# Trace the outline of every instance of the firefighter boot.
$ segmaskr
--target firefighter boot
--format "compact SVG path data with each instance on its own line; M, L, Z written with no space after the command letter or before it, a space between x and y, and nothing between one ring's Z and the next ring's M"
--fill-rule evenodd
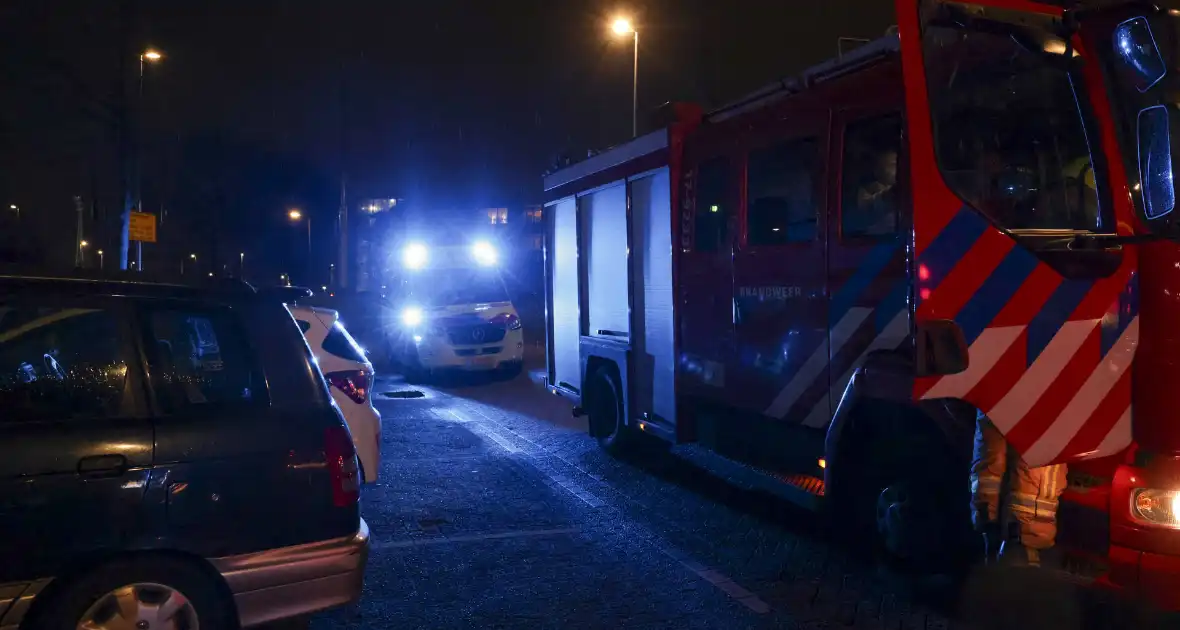
M1040 567L1040 554L1039 550L1028 547L1022 543L1020 533L1020 523L1009 523L1008 535L1001 545L999 551L998 561L1001 566L1012 567Z

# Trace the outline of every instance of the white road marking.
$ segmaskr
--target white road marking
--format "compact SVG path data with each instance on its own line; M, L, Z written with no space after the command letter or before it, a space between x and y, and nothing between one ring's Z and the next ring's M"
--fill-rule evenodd
M522 460L547 477L552 484L561 488L593 508L602 507L603 501L567 476L562 474L547 463L542 461L531 452L517 447L512 441L513 437L528 444L534 452L544 452L544 449L500 424L486 415L476 411L485 421L474 421L451 409L451 414L465 424L472 432L493 442L509 453L523 456ZM511 434L505 436L501 431Z
M453 409L449 411L456 421L465 423L476 433L489 438L499 445L509 442L507 437L496 433L501 431L528 445L525 449L514 447L510 452L520 455L521 460L533 467L556 484L593 507L613 511L622 518L627 518L618 511L585 489L569 476L558 472L546 459L555 458L597 483L606 485L605 481L510 429L475 407L472 411L484 420L471 419ZM771 609L767 603L723 574L693 560L691 556L673 546L662 543L662 539L628 518L625 527L643 533L638 538L653 546L661 553L675 560L683 567L709 583L757 614L767 614ZM578 530L524 530L483 536L453 537L446 539L426 539L373 545L377 548L388 546L412 546L416 544L433 544L426 541L440 541L434 544L444 544L446 540L464 542L469 538L475 540L572 533Z
M771 611L769 605L755 594L741 586L728 577L697 562L686 554L677 549L670 547L660 549L663 554L676 561L685 568L708 582L757 614L765 614Z
M376 550L433 545L442 545L495 540L536 537L553 536L575 534L581 531L577 528L558 528L554 529L528 530L517 530L497 533L453 536L444 536L375 543L370 544L370 550Z

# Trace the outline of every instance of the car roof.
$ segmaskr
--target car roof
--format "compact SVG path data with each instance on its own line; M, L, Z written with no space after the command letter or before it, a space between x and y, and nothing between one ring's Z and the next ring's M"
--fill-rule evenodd
M0 267L0 294L50 294L188 299L219 299L230 300L253 299L260 297L287 297L294 293L302 295L310 294L309 290L290 287L257 289L243 280L232 278L202 278L193 280L123 271L107 272L83 270L27 272Z

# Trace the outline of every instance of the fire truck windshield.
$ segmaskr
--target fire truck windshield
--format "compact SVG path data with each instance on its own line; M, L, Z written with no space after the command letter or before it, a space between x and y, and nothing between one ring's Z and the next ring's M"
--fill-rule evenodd
M946 184L963 200L1006 230L1071 230L1089 232L1110 231L1099 196L1100 177L1096 177L1087 138L1087 125L1075 91L1079 58L1065 59L1062 40L1033 33L1013 33L1000 28L978 30L932 24L924 32L929 94L938 163Z

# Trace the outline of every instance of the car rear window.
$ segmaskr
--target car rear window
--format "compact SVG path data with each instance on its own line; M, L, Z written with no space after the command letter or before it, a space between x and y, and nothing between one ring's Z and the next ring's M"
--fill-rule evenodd
M330 330L322 345L325 351L335 356L348 360L359 362L366 362L364 352L353 338L338 321Z

